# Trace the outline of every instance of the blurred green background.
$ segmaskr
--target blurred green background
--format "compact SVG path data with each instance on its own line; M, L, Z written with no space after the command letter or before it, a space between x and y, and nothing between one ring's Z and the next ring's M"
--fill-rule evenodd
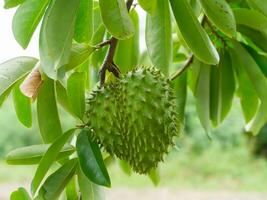
M166 158L166 162L160 164L160 173L161 179L159 187L164 187L184 189L215 190L256 191L266 191L267 179L267 164L265 155L267 151L267 127L265 127L257 137L251 137L243 132L244 122L238 100L236 98L230 114L221 126L212 131L212 139L208 138L201 126L195 108L194 99L190 93L187 103L185 131L181 137L177 139L177 145ZM17 121L11 99L8 99L0 109L0 125L1 129L0 140L0 184L5 183L14 182L18 183L23 182L29 182L33 175L35 167L19 166L8 166L4 160L6 153L15 148L33 144L40 143L36 120L32 129L26 129ZM111 178L113 187L130 187L135 188L154 187L149 177L132 174L130 177L122 171L116 162L110 164L109 171ZM73 119L69 118L63 112L62 124L65 129L76 124ZM33 118L37 118L33 107Z

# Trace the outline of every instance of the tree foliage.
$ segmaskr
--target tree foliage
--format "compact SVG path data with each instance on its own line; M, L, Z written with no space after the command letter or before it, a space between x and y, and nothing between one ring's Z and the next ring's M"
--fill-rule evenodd
M103 199L101 186L110 187L110 180L106 167L114 155L111 150L106 151L101 142L108 138L96 139L92 136L86 104L96 93L90 93L94 90L100 91L107 86L113 87L119 79L123 85L133 75L135 67L149 64L160 70L167 82L171 83L175 96L175 106L167 106L173 102L164 102L164 106L175 108L171 114L176 113L179 124L183 124L187 92L189 87L196 98L196 106L200 122L208 135L212 128L220 125L227 116L232 106L234 96L239 98L246 123L245 130L256 135L267 122L267 0L137 0L5 0L5 9L17 7L13 20L12 28L15 39L23 48L27 48L38 24L42 24L39 35L39 58L25 57L17 57L0 64L0 105L12 93L18 120L27 127L32 126L32 102L37 101L37 115L40 133L45 144L36 145L14 150L7 157L8 164L39 164L32 182L32 195L27 194L26 189L20 188L11 194L11 199L56 199L60 196L70 199ZM122 108L118 109L122 114L116 111L117 121L122 116L126 118L120 128L126 134L134 133L144 135L146 130L140 127L131 132L132 127L128 123L131 113L126 112L135 110L128 105L121 104ZM58 112L58 105L77 120L77 127L64 132L61 126L61 117ZM146 23L145 36L147 50L141 52L139 47L140 31L139 27L140 21ZM122 87L118 93L113 89L106 95L112 95L114 102L128 98ZM107 109L95 112L114 112L107 110L114 107L107 105L112 103L106 96L102 102ZM154 81L155 87L143 84L143 92L153 92L159 82ZM158 183L158 172L154 169L149 172L152 181ZM155 106L159 102L150 102L134 93L145 104L144 109L151 105ZM140 19L136 10L139 7L146 12L146 20ZM148 114L145 128L151 128L149 120L155 121L160 119L155 119ZM131 165L124 160L122 166L128 174ZM51 175L49 170L54 162L58 168ZM136 145L127 143L118 148ZM162 117L165 125L169 117ZM106 124L114 125L113 119ZM114 138L119 135L122 133L113 133ZM149 155L153 156L153 152L145 152ZM159 92L168 94L168 90ZM160 112L156 106L154 112ZM142 112L137 113L141 119ZM180 126L176 134L182 130ZM79 190L75 190L79 182ZM167 110L162 116L168 115ZM130 88L135 88L134 82ZM143 78L140 74L135 77ZM130 130L123 130L126 126ZM168 134L168 127L164 133ZM129 140L133 143L139 141Z

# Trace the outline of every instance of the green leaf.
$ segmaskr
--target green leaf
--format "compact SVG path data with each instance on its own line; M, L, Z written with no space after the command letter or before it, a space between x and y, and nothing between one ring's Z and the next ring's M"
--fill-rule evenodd
M38 60L34 58L30 57L17 57L0 64L0 99L4 93L10 88L19 80L22 78L33 69Z
M176 99L177 111L178 115L177 117L179 121L182 125L184 123L185 109L187 97L187 71L179 76L174 80L172 81L174 90L174 95L175 93ZM182 127L179 128L182 130Z
M121 72L124 73L125 73L132 69L137 65L139 57L139 20L137 12L134 10L133 9L130 13L130 16L135 26L135 32L136 34L132 37L130 39L124 40L119 41L116 50L115 58L115 62L119 67Z
M210 130L210 120L209 122L210 116L210 99L209 101L210 95L210 72L211 66L204 64L202 64L200 68L199 74L197 82L195 94L196 100L196 106L198 115L201 123L207 134L209 134Z
M135 32L133 23L128 13L126 5L124 0L99 0L99 4L102 18L102 20L109 33L119 40L122 40L127 39L133 36Z
M4 0L4 8L7 9L15 7L23 3L25 0Z
M198 60L199 59L194 58L190 68L189 67L188 74L188 83L191 90L194 95L195 95L196 91L198 78L202 63Z
M200 2L204 11L207 16L215 25L218 28L229 37L235 37L236 33L236 24L234 15L230 7L226 1L227 0L200 0Z
M255 10L252 10L244 8L239 8L234 10L234 14L236 19L236 23L241 25L245 25L249 27L262 32L267 33L267 17L265 16L261 13Z
M56 87L57 101L66 111L75 117L75 115L72 111L70 106L67 94L67 91L65 87L58 81L56 83Z
M80 43L85 42L89 43L91 39L93 34L93 0L80 0L79 10L78 11L75 26L75 32L74 39L78 42Z
M99 186L91 182L84 174L80 168L79 167L78 174L78 181L81 194L82 198L82 199L99 200L104 200L105 198L105 193L102 189L101 186Z
M52 164L56 159L59 153L63 147L68 141L72 136L74 133L75 129L70 129L61 136L56 139L51 145L48 149L47 151L42 158L38 166L34 177L31 184L32 193L35 193L40 185L42 181Z
M223 121L223 120L231 109L233 99L235 90L235 82L233 70L232 68L230 56L227 52L223 52L221 55L221 61L217 68L215 67L211 69L210 86L210 117L212 122L214 126L216 126Z
M260 68L262 72L265 76L267 79L267 57L263 55L258 54L257 52L250 47L246 46L247 51L248 51L255 61Z
M13 192L12 193L10 197L10 200L31 200L31 198L27 191L24 188L20 187L21 188L17 188L19 189Z
M259 31L252 29L243 25L239 25L238 27L238 31L249 38L252 42L260 48L265 51L267 51L267 37L266 33L263 33Z
M109 176L103 160L98 144L92 141L91 140L89 134L89 130L85 129L83 129L78 136L76 144L77 152L81 168L86 176L93 182L99 185L110 187L110 185L111 185Z
M74 43L72 46L70 54L69 61L66 65L63 66L65 71L69 71L76 68L84 63L88 60L90 55L95 51L95 48L94 48L87 44L78 44Z
M38 145L33 145L16 149L13 150L7 154L6 158L6 162L11 165L31 165L38 164L39 162L47 151L51 144L40 144ZM61 150L56 158L56 160L58 160L62 158L64 158L72 154L75 150L76 149L72 146L68 144L66 144Z
M55 94L55 84L53 80L46 77L46 79L44 80L42 85L39 90L37 98L37 112L39 128L42 138L45 143L49 143L54 142L55 139L61 135L62 135L62 130L58 112Z
M189 0L191 6L196 16L200 16L201 12L202 12L202 8L200 4L200 1L198 0Z
M218 53L216 49L213 45L207 34L200 24L197 18L187 0L170 0L171 6L178 26L182 36L188 46L199 60L207 64L213 64L211 65L218 64L219 62L219 57Z
M40 21L44 13L49 2L49 0L37 0L39 1L33 0L26 0L17 10L13 18L12 27L13 33L16 40L24 49L27 48L28 45L36 28Z
M85 111L85 79L86 77L84 72L75 72L68 78L67 83L67 91L68 101L70 105L70 107L72 111L79 119L83 120L83 118Z
M267 118L267 106L266 102L262 102L258 109L256 114L252 120L245 126L245 130L248 132L250 132L254 134L252 135L257 135L265 124L266 124Z
M50 78L55 79L57 78L57 69L62 66L68 63L72 43L72 39L74 34L74 27L77 13L79 5L79 0L52 0L45 14L41 28L39 44L39 50L42 70L47 74Z
M91 62L92 66L96 69L98 69L102 63L103 60L105 56L106 51L107 50L102 48L94 52L93 53L91 57ZM99 44L100 43L104 40L104 38L106 31L105 26L102 24L101 24L94 34L92 40L92 44L95 45Z
M262 102L267 102L267 95L266 91L267 85L267 80L261 70L257 64L251 56L242 45L237 42L234 42L233 45L234 45L234 49L233 49L237 58L241 64L241 67L243 67L247 74L257 93Z
M20 82L16 84L16 85L12 91L14 107L15 107L16 114L20 122L27 127L30 128L32 125L31 100L22 93L19 86L20 86Z
M237 57L234 51L230 50L232 65L235 71L236 71L238 83L237 95L239 96L243 113L244 115L245 121L248 122L252 119L256 112L258 108L258 104L259 102L257 94L250 80L243 67L240 67L243 65Z
M250 7L260 12L262 12L266 17L267 15L267 5L265 0L247 0L248 3Z
M0 108L2 106L4 102L8 97L11 92L11 90L14 88L12 87L11 87L3 93L0 97Z
M94 1L93 16L93 22L94 20L93 26L93 28L94 34L100 26L103 25L101 14L99 5L98 1Z
M148 53L153 64L158 68L166 75L168 75L169 71L170 64L172 56L172 40L171 25L171 21L169 5L168 1L164 0L157 0L157 9L153 15L147 14L146 21L146 29L145 34L146 42Z
M79 199L79 195L76 187L76 176L73 176L73 177L69 183L68 184L66 188L66 194L67 200L77 200Z
M39 194L39 196L43 198L45 200L53 200L58 198L67 185L74 175L77 167L77 159L74 159L67 161L65 164L52 174L48 177L40 189Z
M152 15L155 13L157 5L157 0L138 0L139 5L147 12Z
M154 169L149 172L149 177L151 181L152 181L155 186L157 186L158 185L160 181L160 177L159 170L158 169Z

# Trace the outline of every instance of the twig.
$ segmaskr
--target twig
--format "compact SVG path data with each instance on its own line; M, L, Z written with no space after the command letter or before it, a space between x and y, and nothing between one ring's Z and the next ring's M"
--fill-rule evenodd
M111 40L112 38L108 40L96 45L95 47L98 49L102 48L103 47L111 44Z
M171 74L170 80L172 80L172 81L182 74L190 65L193 61L194 57L195 56L191 55L182 67L177 70L172 76Z
M103 47L104 46L109 45L108 53L107 54L105 58L101 68L99 72L100 80L100 86L104 86L103 85L105 82L106 74L106 70L113 73L115 75L113 76L119 77L120 73L120 71L113 61L114 56L118 41L118 39L111 37L112 38L96 46L99 48ZM126 4L127 8L128 12L129 11L133 3L133 0L127 0Z

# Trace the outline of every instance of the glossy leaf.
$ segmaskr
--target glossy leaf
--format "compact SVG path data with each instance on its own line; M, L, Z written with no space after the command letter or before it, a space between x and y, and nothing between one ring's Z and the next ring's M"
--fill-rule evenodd
M69 182L66 188L66 194L67 200L78 200L79 198L79 196L76 185L76 176L72 176L74 177Z
M200 69L196 87L196 93L195 91L196 101L196 106L198 115L201 123L207 134L209 134L210 130L210 120L209 122L210 116L210 99L209 101L210 95L210 68L212 67L205 64L202 64Z
M256 45L260 48L265 51L267 51L267 34L259 31L255 30L243 25L239 25L238 27L238 31L247 37Z
M94 68L97 69L99 68L102 63L103 60L105 56L106 49L101 48L101 49L98 50L92 53L91 59L91 63ZM105 26L103 24L99 26L99 27L94 34L92 40L92 44L95 45L99 44L100 43L104 40L104 38L106 31Z
M238 82L237 95L239 96L242 109L244 116L246 122L249 122L254 116L258 108L258 104L259 102L257 94L250 80L243 67L240 67L243 65L237 57L235 53L231 50L230 52L232 64L233 67L236 72L237 76L236 75Z
M109 176L103 160L100 149L97 143L91 141L89 134L89 130L85 129L83 129L78 136L76 144L77 152L81 168L84 174L93 182L99 185L110 187L110 185L111 185Z
M218 28L229 37L234 37L236 34L236 24L234 15L231 9L226 0L200 0L200 2L204 11L207 16L215 25Z
M22 78L33 69L38 60L34 58L30 57L17 57L0 64L0 97L11 87L19 80Z
M265 0L247 0L248 3L250 7L256 10L262 12L266 17L267 15L267 5Z
M57 199L74 175L77 167L77 159L74 159L67 161L65 164L52 174L48 177L40 189L39 193L39 197L40 197L45 200L50 200Z
M27 191L25 190L27 189L25 189L21 187L22 188L18 188L16 191L12 192L11 197L10 195L10 200L31 200L31 198Z
M210 117L212 122L214 126L216 126L221 123L228 113L229 112L232 105L235 89L235 82L234 75L231 63L230 55L226 52L225 52L221 54L221 61L217 68L215 67L211 69L210 86Z
M78 44L74 43L72 46L70 54L69 61L66 65L63 66L65 71L69 71L76 68L84 63L88 60L90 55L95 51L95 48L90 46L86 44Z
M67 91L65 87L58 81L56 83L56 88L57 100L58 102L66 111L74 116L76 115L73 113L71 108L69 102L67 94Z
M72 111L76 116L82 120L84 115L85 109L85 73L83 72L75 72L68 78L67 85L67 91L68 101L70 105L70 107Z
M196 15L196 16L200 16L201 12L202 12L202 8L199 0L189 0L189 2L193 10Z
M13 101L17 117L22 124L29 128L32 126L32 115L31 102L30 98L27 97L21 92L20 87L20 83L21 82L17 83L13 90L12 89Z
M122 40L127 39L133 36L135 32L133 23L128 13L126 5L124 0L99 0L99 4L102 18L104 24L110 34L112 35L116 38Z
M105 194L104 190L102 190L101 186L99 186L90 181L84 174L82 170L80 168L78 171L78 181L81 194L82 198L82 199L99 200L104 200L105 198Z
M253 58L257 64L260 68L262 72L265 76L267 79L267 57L263 55L258 54L256 51L249 47L246 47L247 50Z
M115 59L115 63L119 66L121 72L124 73L125 73L132 69L137 65L139 57L139 20L137 12L133 10L133 11L130 12L130 16L134 24L135 28L135 32L136 34L132 37L130 39L124 40L119 41L118 44L116 51Z
M36 28L44 14L46 8L49 2L49 0L37 0L39 1L33 0L26 0L17 10L13 18L12 27L13 33L15 38L20 45L25 49L28 45Z
M178 26L182 36L188 46L199 60L207 64L213 64L211 65L218 64L219 62L219 57L218 53L216 49L213 45L207 34L203 28L201 26L197 18L187 0L170 0L171 6Z
M73 1L65 0L52 0L47 10L41 27L39 45L39 50L42 70L46 73L46 75L53 79L57 79L57 69L62 66L68 63L72 43L72 39L74 34L74 28L76 16L79 5L79 0L71 0Z
M37 190L42 181L52 164L56 159L59 153L63 147L73 135L75 130L76 129L70 129L61 136L56 139L51 145L48 149L47 151L42 158L39 164L34 177L31 184L31 188L33 193L35 193Z
M252 10L244 8L234 9L234 14L236 19L236 23L241 25L245 25L249 27L262 32L267 33L267 17L265 16L261 13L255 10Z
M139 5L147 12L152 15L155 13L157 5L157 0L138 0Z
M74 39L78 42L80 43L85 42L90 42L93 32L93 0L80 0L79 10L78 11L75 26L75 32Z
M103 25L101 14L99 4L99 2L95 1L94 1L93 16L94 20L93 18L94 23L93 24L93 28L94 34L98 28L102 25Z
M196 91L198 78L202 63L198 60L199 59L194 58L190 68L189 67L188 74L188 84L193 94L195 95Z
M266 102L262 102L258 109L256 114L252 120L245 126L245 130L248 132L250 132L254 134L252 135L257 135L264 126L266 124L267 118L267 106Z
M15 7L23 3L25 0L4 0L4 8L7 9Z
M177 115L179 122L180 122L184 123L185 113L185 109L187 97L187 71L176 78L172 83L173 83L174 93L176 97L176 101L177 109L178 117ZM180 127L181 131L183 127Z
M103 23L99 6L95 1L94 3L95 6L94 11L94 32L93 36L91 40L91 44L93 45L97 45L102 42L104 41L106 33L106 29ZM107 49L105 48L100 48L93 52L91 57L90 62L91 66L96 69L99 69L106 54Z
M20 148L13 150L7 154L6 158L6 162L11 165L31 165L38 164L39 162L47 151L51 144L41 144L39 145L34 145ZM75 150L76 149L72 146L68 144L66 144L61 150L55 160L60 160L58 159L64 158L72 154Z
M159 68L165 75L168 75L171 60L172 56L172 43L171 38L172 40L171 29L171 21L169 5L168 1L162 0L157 0L157 9L153 15L147 14L145 35L148 52L151 60L155 67Z
M0 108L2 106L4 102L8 97L11 92L11 90L14 88L12 87L11 87L3 93L0 97Z
M243 67L247 74L257 93L262 102L267 102L267 95L266 91L267 85L267 80L261 70L257 64L251 56L242 45L236 42L234 44L234 51L237 58L240 62L242 64L241 67Z
M58 112L55 93L55 84L53 80L48 78L46 78L43 83L39 91L37 98L37 113L39 128L42 138L45 143L49 143L54 142L55 139L61 135L62 135L62 130Z

